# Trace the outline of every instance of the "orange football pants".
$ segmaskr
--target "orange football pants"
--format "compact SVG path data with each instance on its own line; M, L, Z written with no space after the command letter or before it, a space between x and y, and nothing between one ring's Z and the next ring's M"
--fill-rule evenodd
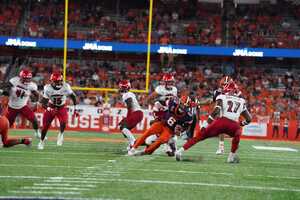
M140 138L137 139L137 140L133 146L133 148L137 148L143 144L145 143L146 138L152 135L157 135L158 137L156 141L150 145L144 150L145 154L152 154L156 149L160 147L160 145L168 142L169 140L173 135L173 131L166 126L162 122L158 121L149 126L151 127L145 131Z
M6 144L7 143L8 135L9 123L7 118L3 116L0 116L0 133L2 140L3 144Z

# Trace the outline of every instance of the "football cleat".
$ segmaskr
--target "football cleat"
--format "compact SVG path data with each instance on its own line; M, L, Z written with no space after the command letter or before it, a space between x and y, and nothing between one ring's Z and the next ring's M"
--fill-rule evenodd
M64 137L63 133L59 133L57 137L57 146L62 146L63 145Z
M179 150L178 149L175 153L175 157L176 161L181 161L182 159L182 152Z
M216 155L223 155L224 153L224 149L219 148L216 152Z
M132 148L129 150L127 155L130 156L134 156L137 152L138 151L134 148Z
M32 143L32 138L24 138L23 144L27 146L27 147L31 147Z
M43 150L44 148L45 142L42 140L41 139L37 147L38 150Z
M228 163L239 163L240 160L237 154L235 153L230 153L227 160Z

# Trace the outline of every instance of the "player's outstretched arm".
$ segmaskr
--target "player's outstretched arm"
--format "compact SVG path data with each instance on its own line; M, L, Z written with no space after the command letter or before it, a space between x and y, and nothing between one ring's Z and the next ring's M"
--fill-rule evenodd
M0 85L0 95L9 96L9 92L12 86L13 86L12 83L8 82L2 82Z
M219 99L216 101L216 105L214 109L210 115L209 114L208 121L207 119L208 124L212 123L212 122L215 118L215 117L219 116L222 109L223 104L221 99Z
M154 91L155 92L153 92L148 96L145 98L144 103L144 104L148 104L154 99L158 96L158 93Z
M41 104L44 109L47 109L48 105L48 103L49 99L44 97L42 97L42 99L40 101Z
M71 96L68 97L70 97L72 101L74 106L77 105L77 98L75 94L73 93L69 95Z
M32 96L31 101L34 102L38 102L38 100L39 100L41 96L39 92L37 91L33 91L31 92Z
M244 120L239 124L242 126L248 125L252 120L252 116L251 115L247 109L246 109L241 113L242 117L246 120Z

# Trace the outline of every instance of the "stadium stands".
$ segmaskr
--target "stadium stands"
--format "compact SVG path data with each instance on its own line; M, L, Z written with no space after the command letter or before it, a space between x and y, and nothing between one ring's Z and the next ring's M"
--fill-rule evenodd
M232 6L228 8L222 9L220 4L208 3L204 3L196 1L162 1L155 1L153 15L153 20L152 43L166 44L173 43L177 44L208 45L214 46L223 45L227 45L280 48L300 48L300 30L299 26L300 8L294 5L290 2L280 1L275 5L266 4L254 5L240 5L236 8ZM147 1L135 1L129 9L127 4L120 1L119 5L114 1L105 0L103 1L74 1L70 2L69 15L69 38L83 40L114 41L133 43L147 42L148 18L148 8ZM26 2L14 0L15 1L2 1L0 20L0 34L48 38L63 38L64 6L63 1L52 0L48 1L35 1L31 0Z

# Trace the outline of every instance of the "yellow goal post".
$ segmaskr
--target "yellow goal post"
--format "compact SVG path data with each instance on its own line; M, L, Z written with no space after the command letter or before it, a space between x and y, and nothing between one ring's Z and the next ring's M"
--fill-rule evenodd
M143 90L131 90L132 92L139 93L148 93L149 91L150 71L150 62L151 52L150 54L151 46L151 42L152 22L153 2L153 0L150 0L149 11L148 36L147 34L147 51L146 72L146 85L145 83L146 88ZM64 81L66 81L67 71L67 64L68 36L68 18L69 0L65 0L65 4L64 29L64 45L63 66L63 75ZM115 88L96 88L84 87L72 86L73 91L74 90L87 91L104 91L105 93L110 92L116 92L119 90Z

